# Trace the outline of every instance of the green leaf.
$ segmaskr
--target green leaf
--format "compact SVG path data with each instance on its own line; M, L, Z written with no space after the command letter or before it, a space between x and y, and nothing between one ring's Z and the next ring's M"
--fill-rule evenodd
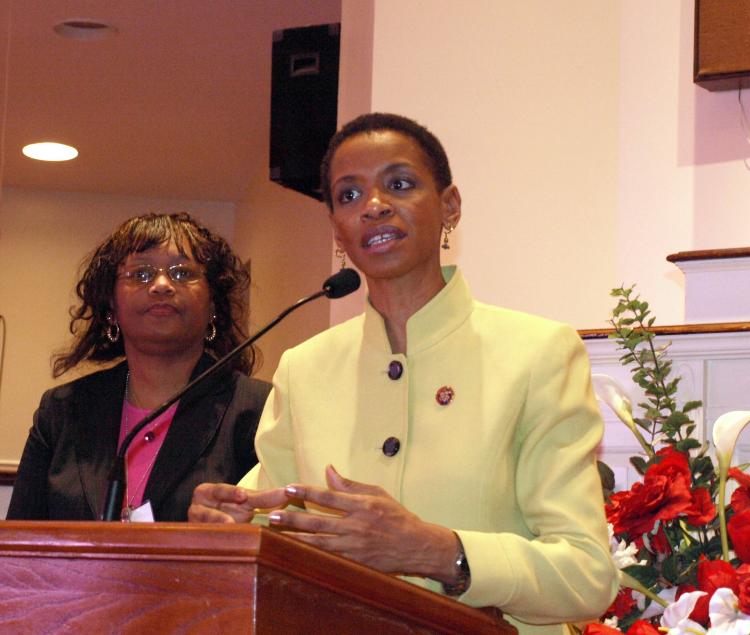
M712 459L708 456L703 456L701 457L697 457L693 459L692 466L693 473L699 473L705 478L715 478L715 468Z
M650 421L643 419L634 419L635 423L640 427L646 431L650 433L652 429L652 424Z
M597 460L597 467L604 495L604 498L608 500L614 490L615 484L615 478L613 470L604 462Z
M690 419L684 414L678 411L676 412L672 412L662 424L662 428L664 432L671 432L676 433L682 425L690 423Z
M689 401L685 403L682 409L683 412L688 412L692 410L694 410L701 407L702 405L702 401L697 400L695 401Z
M679 451L684 452L701 447L701 443L697 439L691 438L687 438L678 442L675 447Z
M639 456L632 456L629 460L638 473L644 475L647 468L647 461L643 457Z
M658 581L658 573L654 567L641 565L632 565L621 569L626 573L643 584L646 588L652 588Z
M673 584L676 584L681 574L680 564L680 560L678 556L673 554L668 557L662 562L661 571L662 576Z

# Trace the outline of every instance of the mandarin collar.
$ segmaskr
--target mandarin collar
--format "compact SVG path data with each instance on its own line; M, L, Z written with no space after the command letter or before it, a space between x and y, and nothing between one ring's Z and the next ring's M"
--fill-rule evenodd
M449 265L441 268L446 285L427 303L407 320L407 356L417 354L438 343L463 324L473 310L473 300L467 282L455 265ZM392 355L383 318L371 304L368 297L364 314L364 338L366 347L371 345L379 352Z

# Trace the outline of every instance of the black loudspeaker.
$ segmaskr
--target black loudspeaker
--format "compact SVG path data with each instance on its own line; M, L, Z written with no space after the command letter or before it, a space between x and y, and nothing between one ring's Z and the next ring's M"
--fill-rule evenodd
M273 33L270 144L270 179L281 185L322 201L319 172L321 160L331 137L336 132L340 38L340 23L280 30Z

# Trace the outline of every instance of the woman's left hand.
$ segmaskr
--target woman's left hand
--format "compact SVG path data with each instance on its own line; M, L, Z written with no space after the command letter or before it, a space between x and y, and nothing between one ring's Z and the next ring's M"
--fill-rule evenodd
M291 510L275 511L268 516L272 525L303 532L290 534L299 540L385 572L425 576L449 583L453 580L455 555L457 551L457 538L451 529L425 522L401 505L380 487L345 479L330 465L325 469L328 489L297 484L286 486L287 495L295 501L305 501L339 512L334 516L322 515L311 512L296 512Z

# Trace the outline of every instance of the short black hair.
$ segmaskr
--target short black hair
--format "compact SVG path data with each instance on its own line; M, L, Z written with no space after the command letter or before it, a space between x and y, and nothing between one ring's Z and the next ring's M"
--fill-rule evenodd
M361 115L343 126L331 139L321 163L321 188L324 200L329 209L332 210L332 199L330 179L330 166L334 155L339 146L347 139L358 134L382 131L393 131L401 133L416 141L424 153L436 184L441 192L453 182L449 162L445 151L440 141L425 127L413 120L396 114L375 112Z

